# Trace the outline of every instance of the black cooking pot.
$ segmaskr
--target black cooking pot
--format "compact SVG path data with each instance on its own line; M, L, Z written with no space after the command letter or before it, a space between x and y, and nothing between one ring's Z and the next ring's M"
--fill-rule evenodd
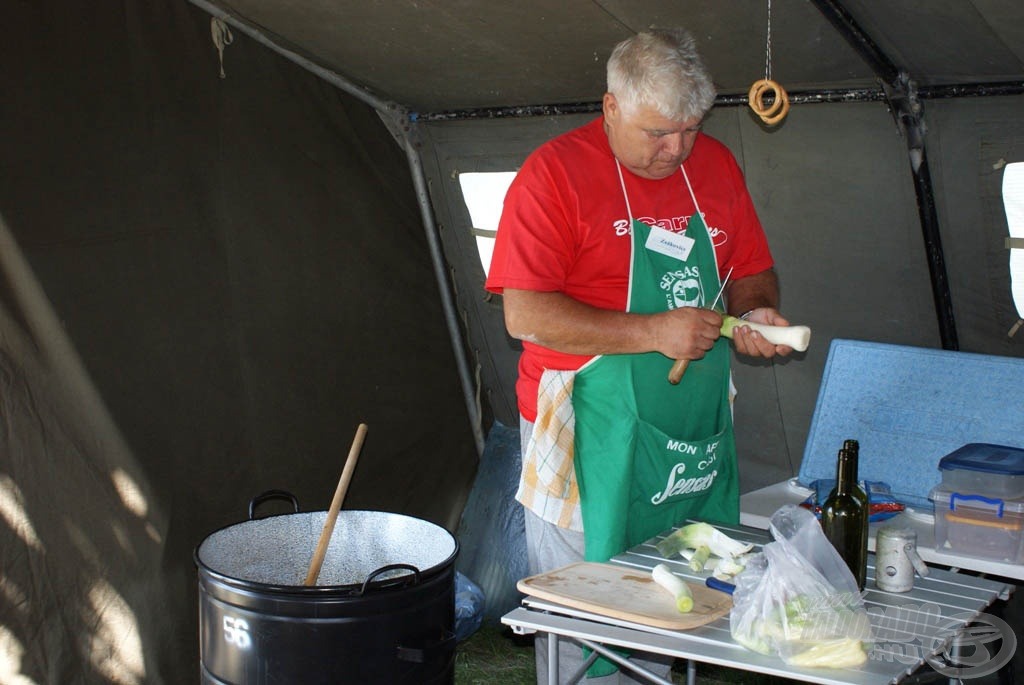
M212 533L195 549L194 558L198 571L201 681L204 685L427 684L453 683L455 646L454 626L455 562L459 544L445 529L420 519L388 512L340 510L316 587L303 584L328 512L300 512L293 496L280 490L259 495L250 504L250 519ZM293 502L295 513L256 519L254 510L263 500L284 496Z

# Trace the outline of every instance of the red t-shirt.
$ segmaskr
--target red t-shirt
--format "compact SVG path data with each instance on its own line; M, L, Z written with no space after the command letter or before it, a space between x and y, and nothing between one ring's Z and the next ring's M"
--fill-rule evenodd
M627 204L601 118L547 142L528 157L507 192L486 285L487 290L500 294L505 288L564 293L577 300L605 309L626 310L631 243ZM684 166L715 247L719 270L723 274L733 267L732 280L752 275L773 267L772 257L742 174L731 152L715 139L700 133ZM680 233L696 210L682 172L660 180L644 179L621 167L630 209L635 219ZM524 340L517 383L518 409L527 420L535 420L538 381L544 369L576 370L592 357L566 354Z

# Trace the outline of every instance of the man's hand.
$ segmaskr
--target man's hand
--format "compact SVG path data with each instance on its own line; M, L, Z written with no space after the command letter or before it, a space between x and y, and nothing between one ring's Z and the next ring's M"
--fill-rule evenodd
M733 342L737 353L754 357L770 358L774 356L786 356L792 352L792 348L784 345L776 346L764 339L762 335L749 327L738 324L733 330ZM789 322L773 308L763 307L752 310L747 319L754 322L778 326L789 326Z
M720 336L722 317L718 312L708 309L693 307L683 307L654 315L651 318L656 327L653 349L672 359L681 359L694 360L703 358Z
M730 312L735 312L738 317L741 312L748 312L747 319L753 322L787 327L789 323L777 310L779 300L778 281L774 270L770 269L753 275L731 281L728 286L726 292ZM777 346L770 343L760 334L745 326L739 325L733 330L733 341L736 353L754 357L770 358L777 355L784 356L792 352L792 348L785 346Z

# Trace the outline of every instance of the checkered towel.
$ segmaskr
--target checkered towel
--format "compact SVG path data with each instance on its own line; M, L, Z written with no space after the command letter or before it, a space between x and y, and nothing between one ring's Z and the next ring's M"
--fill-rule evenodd
M532 434L523 456L523 470L517 497L518 501L545 520L573 530L583 530L579 504L579 494L573 466L575 420L571 397L576 371L545 370L539 382L537 416Z

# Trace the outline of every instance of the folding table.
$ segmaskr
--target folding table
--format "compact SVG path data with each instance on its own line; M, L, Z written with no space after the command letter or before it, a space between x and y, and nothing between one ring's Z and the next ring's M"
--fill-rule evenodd
M912 591L905 593L887 593L874 588L874 557L870 555L865 601L877 639L864 666L850 669L788 667L779 657L760 655L736 643L731 637L728 615L693 630L671 631L619 620L527 596L521 605L501 618L518 633L542 632L550 636L549 655L554 663L549 664L549 685L557 685L557 640L570 639L612 660L622 659L612 648L623 648L667 655L689 660L688 681L693 683L698 662L780 676L809 683L865 685L895 684L926 662L926 657L943 652L956 632L975 619L994 601L1008 598L1015 586L1002 582L936 569L926 578L918 578ZM654 546L663 536L658 536L611 559L609 563L648 573L657 563L665 562ZM741 526L720 528L737 539L755 544L755 550L772 538L765 531ZM682 559L666 562L689 582L703 584L708 573L693 574ZM651 683L672 684L649 673L645 676Z

